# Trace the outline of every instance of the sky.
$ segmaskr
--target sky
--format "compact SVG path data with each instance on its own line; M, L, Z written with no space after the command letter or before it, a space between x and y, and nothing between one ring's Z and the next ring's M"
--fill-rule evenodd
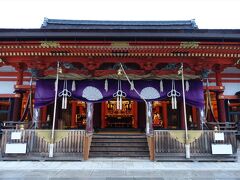
M0 0L0 28L40 28L45 16L46 18L53 19L63 19L86 20L155 20L153 21L162 20L189 20L194 19L200 29L240 29L240 0Z

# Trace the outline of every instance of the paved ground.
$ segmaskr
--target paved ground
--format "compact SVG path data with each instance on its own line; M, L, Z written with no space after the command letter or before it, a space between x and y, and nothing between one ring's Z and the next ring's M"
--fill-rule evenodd
M216 163L202 162L151 162L147 160L139 160L122 158L124 159L94 159L84 162L24 162L20 161L6 162L0 162L0 180L65 180L113 180L111 179L120 180L204 180L240 180L240 162L227 163L221 162Z
M239 152L239 162L162 162L151 162L145 158L141 160L137 159L120 158L116 159L103 159L99 158L93 159L83 162L42 162L20 161L0 161L0 180L240 180L240 149Z

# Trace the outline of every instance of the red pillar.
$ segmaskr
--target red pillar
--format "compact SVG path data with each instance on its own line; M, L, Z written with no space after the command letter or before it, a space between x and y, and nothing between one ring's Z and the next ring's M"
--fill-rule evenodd
M78 106L79 104L78 109L79 107L79 113L80 115L84 115L85 114L86 116L86 110L85 112L84 107L82 103L78 101ZM77 122L76 125L77 126L78 126Z
M196 107L192 107L192 123L195 125L199 126L200 123L198 122L197 113L197 108Z
M12 115L13 121L19 121L21 117L22 101L22 93L17 93L19 92L15 93L18 95L16 99L15 97L13 111L13 117ZM24 69L20 64L19 67L16 68L17 72L17 77L16 88L18 85L22 85L23 83L23 75Z
M163 117L163 127L166 128L168 127L168 123L167 110L167 102L162 102L162 107L163 115L162 119Z
M138 111L137 102L135 101L134 100L132 105L133 105L132 109L133 107L133 117L134 115L133 119L134 117L134 122L133 126L134 128L138 128Z
M105 101L101 103L101 128L106 128L106 118L105 120L106 116L106 102Z
M46 123L47 121L47 106L43 106L41 109L41 113L42 111L41 116L41 125Z
M82 105L79 105L79 112L81 115L84 114L84 110Z
M71 121L71 128L76 128L76 114L77 102L76 101L72 101L72 106Z
M221 98L222 95L223 97L223 90L222 92L218 92L217 95L217 100L218 114L218 118L220 122L226 122L226 115L225 106L224 99ZM221 70L215 70L216 76L215 74L216 80L216 85L218 86L222 86L222 83Z

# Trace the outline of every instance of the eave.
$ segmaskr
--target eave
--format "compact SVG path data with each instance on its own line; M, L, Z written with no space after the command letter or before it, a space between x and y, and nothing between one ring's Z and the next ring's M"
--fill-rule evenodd
M135 31L125 30L118 31L112 30L113 31L105 30L101 30L95 31L89 30L83 31L85 30L69 29L66 30L62 29L30 29L0 29L0 40L8 40L13 41L17 40L21 41L22 40L102 40L100 41L106 40L110 40L127 41L125 40L134 41L148 40L155 41L175 41L173 40L182 41L211 41L222 42L226 41L233 42L240 42L240 30L210 30L206 29L184 30L176 30L178 29L172 30L173 29L167 30L161 30L143 31L133 30Z

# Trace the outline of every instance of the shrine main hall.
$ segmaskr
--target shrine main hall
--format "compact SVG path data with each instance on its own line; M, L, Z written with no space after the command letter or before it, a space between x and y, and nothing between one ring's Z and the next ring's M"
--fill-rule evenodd
M49 19L45 18L42 26L38 29L0 29L0 109L1 135L1 159L6 160L30 159L83 160L98 157L123 157L146 158L157 161L174 160L222 160L236 161L237 139L240 128L240 30L228 29L199 29L194 20L174 21L93 21Z

